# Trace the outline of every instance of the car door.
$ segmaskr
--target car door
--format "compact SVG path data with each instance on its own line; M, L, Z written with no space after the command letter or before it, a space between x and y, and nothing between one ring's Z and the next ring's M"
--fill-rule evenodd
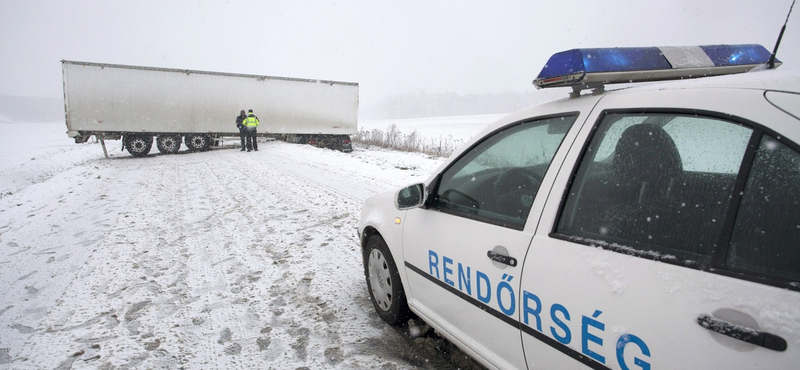
M797 126L797 120L767 104L762 91L649 91L604 99L588 119L594 126L586 125L576 141L588 144L570 153L558 176L525 260L520 299L524 349L529 368L694 369L795 368L800 360L800 248L800 147L759 122L778 127Z
M410 304L421 317L450 339L487 362L501 368L525 368L517 320L518 295L521 266L536 224L530 208L541 209L546 196L541 196L541 189L548 189L553 175L549 172L551 161L560 163L566 152L556 155L561 143L573 139L566 136L579 114L575 112L517 122L489 135L446 168L439 176L427 207L408 211L404 219L403 240L407 291Z

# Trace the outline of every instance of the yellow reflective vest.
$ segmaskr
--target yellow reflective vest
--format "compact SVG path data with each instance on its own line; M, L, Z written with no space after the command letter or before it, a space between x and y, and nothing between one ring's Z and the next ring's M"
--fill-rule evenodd
M256 118L254 114L250 113L246 119L242 122L244 126L249 127L256 127L259 125L259 121L257 117Z

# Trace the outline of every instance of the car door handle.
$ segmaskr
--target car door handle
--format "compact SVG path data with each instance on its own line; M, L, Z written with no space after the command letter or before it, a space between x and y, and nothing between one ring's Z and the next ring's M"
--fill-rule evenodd
M760 346L773 350L781 352L786 350L787 346L787 342L782 338L776 335L765 332L758 331L750 328L728 322L714 317L708 314L700 314L697 319L697 323L704 328L742 341Z
M490 251L487 252L487 256L493 261L508 265L513 267L517 265L517 261L515 258L508 256L503 255L490 250Z

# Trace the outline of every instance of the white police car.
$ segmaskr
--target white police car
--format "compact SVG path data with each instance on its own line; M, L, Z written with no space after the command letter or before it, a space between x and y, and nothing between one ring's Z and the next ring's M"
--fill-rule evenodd
M750 71L766 63L771 54L759 45L720 45L699 47L576 49L554 55L535 82L538 87L573 86L572 97L519 111L488 127L449 159L426 182L366 200L359 225L367 283L378 314L389 323L403 325L412 312L487 367L507 369L545 368L644 369L787 369L800 367L800 143L800 74L769 70L736 75L644 84L605 92L604 84L693 77Z

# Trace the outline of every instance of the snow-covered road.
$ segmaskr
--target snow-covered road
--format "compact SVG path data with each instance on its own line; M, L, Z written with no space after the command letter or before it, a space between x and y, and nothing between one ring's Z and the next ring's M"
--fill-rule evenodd
M411 339L405 331L386 326L373 311L365 286L355 227L363 200L369 195L426 178L442 160L415 154L359 149L350 154L279 142L263 142L258 152L244 153L230 146L202 153L184 153L133 158L110 142L111 158L104 159L99 144L74 145L65 137L44 143L36 151L4 148L3 173L15 175L0 182L0 284L0 369L165 368L340 368L345 369L469 368L475 365L450 344L433 336ZM17 131L16 124L3 124L3 130Z

